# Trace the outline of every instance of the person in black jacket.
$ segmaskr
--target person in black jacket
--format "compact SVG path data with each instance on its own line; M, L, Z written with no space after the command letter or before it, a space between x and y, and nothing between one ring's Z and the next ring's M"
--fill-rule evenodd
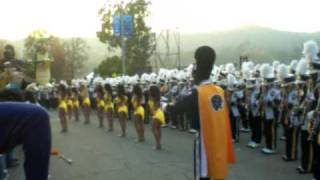
M15 100L16 94L5 92L0 92L0 115L0 154L4 154L10 152L15 147L22 144L25 157L24 167L26 180L46 180L48 177L49 162L51 147L51 131L48 114L44 109L39 106L22 102L8 102L8 100Z

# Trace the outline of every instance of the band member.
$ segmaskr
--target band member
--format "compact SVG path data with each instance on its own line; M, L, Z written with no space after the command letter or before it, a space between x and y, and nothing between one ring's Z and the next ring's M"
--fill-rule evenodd
M305 60L300 60L298 63L296 73L298 80L296 80L295 84L295 88L289 92L288 97L288 108L289 110L287 118L288 118L288 125L286 129L286 153L287 154L282 157L284 161L295 161L297 160L298 152L298 142L301 126L303 124L303 120L305 116L305 101L306 97L305 86L305 82L309 77L310 76L305 74L307 69L307 65Z
M287 134L286 134L288 126L288 113L290 109L289 110L288 103L288 99L289 101L288 95L291 91L291 93L295 92L292 84L294 80L295 82L295 76L293 76L293 75L289 77L288 73L282 80L281 78L282 83L281 85L281 89L282 101L279 107L280 109L280 122L282 126L283 130L283 134L280 138L281 141L285 141L286 139ZM292 108L291 104L290 107L291 108Z
M314 151L312 141L312 123L315 122L317 114L314 110L312 111L310 111L305 118L304 124L302 125L301 132L301 160L300 165L296 170L301 174L311 173L313 168L314 158Z
M123 85L118 85L117 88L117 96L114 101L117 107L117 112L119 117L119 121L121 129L121 134L118 136L121 137L126 137L127 120L128 118L128 98L126 95L125 90Z
M68 113L67 96L67 90L65 85L64 84L60 84L58 89L59 95L59 105L58 107L59 117L61 125L61 133L65 133L68 132L67 114Z
M238 109L240 98L238 92L237 94L237 89L234 88L235 82L236 84L236 79L234 75L232 74L228 74L227 79L228 83L227 96L230 97L229 101L230 113L230 117L232 133L232 137L234 142L239 142L240 138L240 118L241 120L240 114L239 107Z
M242 125L242 127L240 129L241 132L249 133L250 132L249 123L249 111L247 107L247 98L249 98L245 96L246 91L245 84L241 82L239 82L239 84L237 86L238 90L237 93L239 98L238 101L238 107L240 114Z
M67 95L66 99L68 110L67 115L68 113L68 120L72 120L73 112L74 111L73 106L73 97L72 97L73 95L72 90L71 88L67 88Z
M316 180L320 179L320 103L319 99L320 93L320 85L318 81L316 87L315 92L315 96L317 100L317 106L315 110L315 115L313 116L314 118L310 125L311 132L310 133L310 138L312 142L313 146L314 158L313 175ZM313 67L318 70L319 68L320 70L320 63L313 63ZM320 52L319 50L318 56L320 59Z
M295 87L289 92L288 97L288 117L287 115L288 122L286 130L286 155L282 156L283 160L288 161L293 161L297 160L297 152L298 140L300 131L300 127L302 123L302 113L303 113L301 108L300 105L302 102L304 93L302 89L301 89L303 84L299 84L299 80L298 83L296 81Z
M99 128L104 128L104 116L105 104L104 95L104 91L103 87L99 84L97 85L96 86L95 91L96 95L97 109L97 113L99 121Z
M262 88L263 96L263 104L262 109L263 107L264 123L264 133L266 146L261 151L265 154L271 154L275 153L277 144L276 145L277 138L276 140L277 134L277 118L274 110L276 101L280 99L280 95L276 89L274 87L275 76L274 75L272 69L270 65L265 64L262 68L262 72L264 80L265 81Z
M317 123L315 123L314 132L315 132L314 139L314 146L315 148L314 147L315 157L315 164L313 172L314 172L314 177L316 180L320 179L320 121L318 116L317 121Z
M200 179L205 180L214 179L216 180L223 179L227 176L228 164L236 161L235 160L233 149L228 107L225 97L225 92L219 87L213 84L209 80L210 76L216 56L215 51L211 48L207 46L204 46L197 49L195 56L196 62L193 67L193 75L196 86L197 85L196 89L192 90L192 93L176 104L176 109L181 111L190 112L193 119L193 128L199 131L196 139L195 148L195 176L197 180Z
M104 85L105 93L104 97L105 103L105 110L108 122L108 131L111 132L114 130L113 121L113 113L114 109L113 102L113 95L112 86L111 88L110 84L106 84Z
M152 131L155 138L156 144L154 148L156 150L160 150L162 149L161 142L161 125L165 124L165 117L163 112L161 109L160 101L161 97L161 95L159 87L153 85L153 86L150 87L149 94L149 98L152 102Z
M305 102L305 109L303 119L303 123L301 127L301 136L300 140L301 144L301 160L300 164L301 164L297 169L298 172L302 174L309 173L313 172L312 171L313 157L313 149L311 140L309 136L311 131L311 122L314 120L315 116L314 110L316 109L317 103L315 96L314 87L317 77L317 73L312 73L311 72L310 77L307 81L307 88Z
M134 113L133 112L134 118L134 123L135 125L138 138L137 137L137 142L142 142L145 140L144 135L144 121L145 113L144 109L142 105L143 97L143 93L141 88L139 85L135 85L133 88L133 94L131 102L133 107Z
M82 104L85 121L84 124L89 124L90 122L90 109L91 103L89 97L88 89L86 85L85 84L81 84L80 87L80 95L82 100Z
M262 137L262 120L259 112L260 106L259 100L260 98L260 87L256 85L256 80L252 78L251 82L248 87L248 91L249 91L248 95L249 99L249 103L248 107L249 111L250 122L252 130L251 140L248 144L247 146L251 148L256 148L260 146Z
M282 97L282 102L279 107L280 107L280 121L282 124L284 130L284 134L283 137L280 138L280 140L287 140L287 137L290 131L290 115L293 108L293 104L296 96L296 90L294 84L295 80L295 76L291 74L289 74L289 70L281 79L282 83L281 85L282 89L281 93L283 98ZM286 151L286 155L283 156L283 159L287 159L287 157L290 157L288 151ZM287 141L286 144L286 149L288 149L287 146ZM280 73L282 73L281 70Z
M79 120L79 110L80 106L79 99L79 93L77 88L74 87L70 90L72 90L72 98L73 108L75 120L77 123Z
M320 179L320 114L319 116L320 105L319 100L318 103L317 107L314 112L312 121L310 122L309 129L310 134L309 137L312 143L314 156L313 159L313 175L315 180L316 180Z

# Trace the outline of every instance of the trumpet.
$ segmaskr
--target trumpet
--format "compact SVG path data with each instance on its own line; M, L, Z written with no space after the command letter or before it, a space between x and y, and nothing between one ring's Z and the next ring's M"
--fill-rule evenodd
M313 139L319 132L320 124L319 120L318 120L315 118L319 116L319 112L320 111L317 110L313 111L312 115L308 117L307 117L309 122L308 123L307 129L309 133L308 140L311 141L315 139Z

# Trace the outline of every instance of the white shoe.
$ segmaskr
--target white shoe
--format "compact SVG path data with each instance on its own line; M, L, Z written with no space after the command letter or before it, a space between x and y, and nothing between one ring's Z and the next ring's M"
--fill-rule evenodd
M194 134L198 133L197 132L195 129L191 129L190 128L189 133Z
M282 141L286 141L287 138L285 136L281 136L283 137L280 137L281 142Z
M248 147L253 148L253 147L255 144L255 142L251 141L247 144Z
M169 126L165 124L160 126L162 127L160 128L167 128Z
M274 154L275 152L275 151L267 148L263 148L262 151L264 154Z
M261 144L256 143L253 143L255 144L251 147L255 149L261 146L259 145Z
M241 128L240 131L243 132L247 133L251 131L250 130L249 128Z

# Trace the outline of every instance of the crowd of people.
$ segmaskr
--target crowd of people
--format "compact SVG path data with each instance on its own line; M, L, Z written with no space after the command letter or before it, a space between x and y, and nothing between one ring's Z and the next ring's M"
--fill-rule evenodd
M299 160L299 165L296 170L301 174L313 173L316 180L320 179L320 103L319 99L320 93L320 55L318 45L313 41L304 43L303 56L300 60L292 60L289 65L276 61L271 63L257 64L245 57L241 57L242 62L238 69L234 64L229 63L218 66L214 66L210 75L210 82L219 86L224 90L224 94L227 104L232 133L232 139L235 144L241 141L241 132L252 134L247 146L253 149L260 149L263 154L269 155L277 153L279 139L284 140L285 151L282 158L286 162ZM199 129L199 122L194 121L193 114L185 110L185 97L189 96L195 88L195 84L192 74L198 64L192 64L183 70L171 69L160 69L158 73L154 73L131 76L123 76L112 78L102 78L98 76L91 78L77 79L55 83L50 83L42 86L32 83L26 87L26 100L30 103L34 103L47 108L57 109L61 125L61 133L66 133L73 130L68 125L69 120L82 121L79 116L82 111L84 124L89 124L92 120L92 112L97 113L100 128L105 128L109 131L114 131L114 122L120 122L119 136L125 138L127 130L127 120L133 120L136 130L137 142L144 142L145 123L152 122L152 131L156 142L154 149L161 150L161 128L167 127L196 134ZM221 99L212 98L212 107L221 106Z
M230 121L234 143L240 142L240 132L251 133L251 141L246 145L250 148L259 149L267 155L277 153L278 139L284 140L285 151L281 159L287 162L300 160L300 164L297 168L297 172L305 174L314 172L315 178L319 180L320 114L320 103L319 99L320 87L319 73L320 69L320 63L317 44L312 41L305 43L303 52L304 56L301 60L294 60L288 65L275 61L270 64L255 64L246 57L238 70L233 63L213 67L211 81L224 89L230 112ZM68 132L68 120L79 121L79 111L83 111L85 124L91 123L90 112L92 108L96 110L101 128L106 126L109 131L114 131L114 120L119 120L121 130L120 137L126 137L127 120L134 120L138 142L144 142L144 124L152 120L152 129L156 142L155 149L161 149L161 126L196 133L195 122L192 122L191 114L179 108L185 97L189 95L194 87L193 79L191 75L194 65L190 66L182 70L176 70L160 69L159 73L144 74L140 76L125 76L104 79L97 76L91 79L76 79L68 82L62 81L58 85L50 84L40 87L30 86L36 98L34 102L38 102L47 108L58 107L62 130L62 134ZM103 124L106 120L107 125Z

